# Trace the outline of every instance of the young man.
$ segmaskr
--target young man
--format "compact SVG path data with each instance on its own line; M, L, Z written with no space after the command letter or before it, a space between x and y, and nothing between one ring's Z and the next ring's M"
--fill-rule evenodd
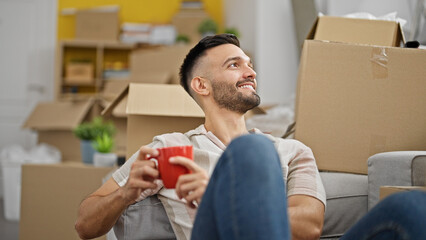
M111 229L125 209L151 195L157 195L164 207L177 239L190 239L194 220L197 214L193 238L202 239L214 239L227 237L245 239L279 239L290 236L290 227L292 239L318 239L321 233L323 223L325 206L325 193L312 152L308 147L295 140L286 140L262 134L259 130L247 131L244 119L244 113L260 104L260 99L256 92L256 73L249 57L240 49L238 38L229 34L223 34L202 39L188 54L181 68L181 84L205 112L205 123L197 128L186 133L173 133L156 136L151 144L142 147L102 186L81 203L76 229L82 239L91 238L103 235ZM165 189L158 177L158 172L153 161L147 161L148 156L157 156L156 148L177 145L194 145L194 162L179 156L169 161L186 167L193 172L180 177L175 190ZM219 165L214 169L220 156ZM199 204L200 212L196 213ZM209 181L211 175L215 179Z

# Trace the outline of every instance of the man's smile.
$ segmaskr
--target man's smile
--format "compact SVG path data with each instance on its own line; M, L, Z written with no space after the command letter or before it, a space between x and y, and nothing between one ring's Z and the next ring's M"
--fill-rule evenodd
M249 88L253 90L254 92L254 87L253 86L249 84L244 84L246 85L239 86L239 88Z
M255 86L254 82L253 82L250 80L247 80L237 83L237 88L247 88L252 90L255 91Z

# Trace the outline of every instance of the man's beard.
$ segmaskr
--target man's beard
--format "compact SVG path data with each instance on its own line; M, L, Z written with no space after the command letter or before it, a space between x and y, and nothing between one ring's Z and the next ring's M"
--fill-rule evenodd
M260 97L254 92L247 96L241 92L237 91L237 86L245 82L254 82L251 80L247 80L239 81L236 85L228 84L224 82L218 82L214 80L212 82L213 93L213 97L215 101L216 101L220 108L224 108L228 110L243 114L252 109L260 104Z

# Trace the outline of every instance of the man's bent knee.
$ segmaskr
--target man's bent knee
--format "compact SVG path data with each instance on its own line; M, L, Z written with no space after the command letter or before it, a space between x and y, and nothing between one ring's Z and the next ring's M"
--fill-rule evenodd
M247 165L246 167L262 168L265 167L278 167L280 163L278 154L276 150L272 141L266 137L262 135L258 134L249 134L238 137L231 142L226 150L225 154L239 164L243 165Z

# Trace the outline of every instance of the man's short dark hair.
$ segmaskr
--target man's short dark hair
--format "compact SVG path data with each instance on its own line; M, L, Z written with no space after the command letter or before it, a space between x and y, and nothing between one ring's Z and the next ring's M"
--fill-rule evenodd
M241 47L238 39L235 35L231 34L218 34L220 35L209 36L205 37L196 45L191 49L185 58L180 68L180 82L186 91L190 94L189 87L188 83L192 74L193 69L200 57L203 56L208 49L224 44L232 44Z

